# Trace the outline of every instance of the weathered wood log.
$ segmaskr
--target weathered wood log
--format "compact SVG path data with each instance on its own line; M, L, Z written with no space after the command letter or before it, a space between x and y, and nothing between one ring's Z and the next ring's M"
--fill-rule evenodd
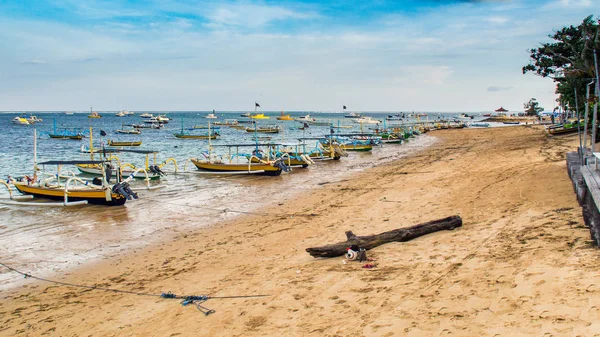
M347 248L352 245L356 245L367 250L389 242L405 242L424 235L443 230L451 230L462 226L462 219L458 215L449 217L420 224L411 227L401 228L375 235L365 236L357 236L350 231L346 231L347 241L319 247L306 248L306 250L312 257L334 257L343 255L347 252Z

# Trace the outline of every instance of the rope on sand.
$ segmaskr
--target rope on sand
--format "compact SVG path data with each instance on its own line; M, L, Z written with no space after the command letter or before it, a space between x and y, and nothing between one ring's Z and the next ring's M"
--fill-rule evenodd
M0 261L0 265L10 270L11 271L22 275L26 278L32 278L41 281L65 286L110 292L136 295L141 296L159 297L166 299L179 299L183 301L179 302L184 306L191 304L195 305L200 311L206 315L212 314L216 311L200 305L210 299L226 299L249 298L266 297L271 295L245 295L223 296L195 295L186 295L188 296L177 295L170 292L158 294L147 293L125 290L101 287L78 284L48 279L29 274L16 269Z

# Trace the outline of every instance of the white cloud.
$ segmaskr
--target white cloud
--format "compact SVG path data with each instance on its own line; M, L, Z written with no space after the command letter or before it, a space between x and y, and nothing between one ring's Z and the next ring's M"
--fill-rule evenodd
M508 18L499 16L492 16L484 18L484 22L485 21L492 24L502 25L508 22L509 20Z

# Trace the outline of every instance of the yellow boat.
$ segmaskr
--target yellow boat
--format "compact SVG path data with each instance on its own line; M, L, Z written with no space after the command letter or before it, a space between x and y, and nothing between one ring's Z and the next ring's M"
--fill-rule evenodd
M67 195L70 202L82 201L86 201L90 204L95 204L111 206L117 206L125 204L126 201L126 197L120 194L112 192L107 193L107 188L100 187L96 190L92 190L88 187L81 188L79 187L73 187L68 189ZM13 184L21 193L37 197L55 200L65 200L65 187L59 185L44 187L34 185L30 185L26 182L14 182ZM107 199L107 194L111 195L108 201Z
M118 141L108 140L107 143L110 146L114 146L118 147L125 146L138 146L142 145L142 141Z
M249 118L254 119L270 119L270 117L268 116L263 115L265 114L253 114L255 115L250 115Z
M279 176L283 170L279 167L274 166L270 163L261 162L255 163L256 162L242 163L225 163L217 161L212 161L197 159L191 159L191 161L199 170L204 171L238 174L249 174L253 173L274 176Z
M96 112L92 112L89 116L88 114L88 118L101 118L102 116Z
M293 121L294 119L289 115L284 115L283 111L282 111L280 116L275 119L279 120L288 121Z

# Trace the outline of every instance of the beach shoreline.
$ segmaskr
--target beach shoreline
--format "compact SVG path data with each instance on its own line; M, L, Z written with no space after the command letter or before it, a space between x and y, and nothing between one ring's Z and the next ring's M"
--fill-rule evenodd
M217 311L208 317L173 300L63 287L34 282L13 291L3 292L0 335L47 335L220 336L306 335L431 336L451 333L464 336L560 333L587 335L595 330L600 313L592 304L599 299L596 250L591 247L565 167L564 153L575 147L576 137L546 138L541 127L523 126L482 130L446 130L433 133L439 141L424 150L337 181L330 181L265 209L189 233L179 233L176 238L67 273L62 281L155 294L171 291L176 294L225 296L263 294L269 297L206 301L203 305ZM346 262L343 258L313 259L304 250L308 247L343 241L346 229L363 236L456 214L462 216L465 226L454 231L434 233L405 243L387 243L368 252L377 267L364 270L358 262Z

